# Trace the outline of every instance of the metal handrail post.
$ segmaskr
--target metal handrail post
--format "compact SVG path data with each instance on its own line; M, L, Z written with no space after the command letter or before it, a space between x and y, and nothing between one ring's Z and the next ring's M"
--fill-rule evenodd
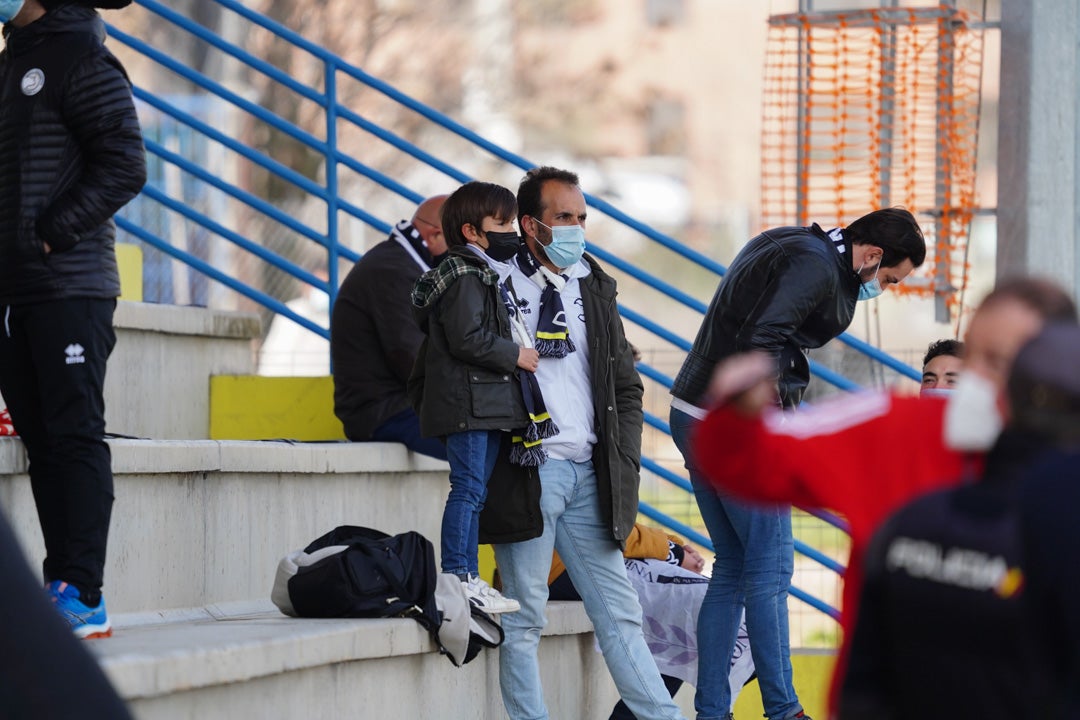
M338 229L338 174L337 102L336 63L331 59L327 59L324 66L325 95L328 101L326 111L326 140L327 148L326 161L327 209L328 287L330 313L337 298L339 242Z

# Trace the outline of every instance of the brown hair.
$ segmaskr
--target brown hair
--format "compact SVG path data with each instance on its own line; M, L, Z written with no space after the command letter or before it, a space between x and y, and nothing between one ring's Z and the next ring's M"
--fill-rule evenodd
M575 173L550 166L543 166L529 169L519 185L517 196L518 206L518 217L519 227L522 218L527 215L538 219L543 214L542 187L545 182L550 180L560 182L573 186L579 186L579 178Z
M1029 277L1013 277L1000 280L981 303L980 308L985 308L994 304L1008 300L1020 302L1036 313L1046 322L1059 322L1077 324L1077 310L1075 302L1065 290L1055 282L1045 278Z
M464 246L468 242L462 232L462 227L467 224L473 226L477 233L481 233L482 220L486 217L493 217L501 221L511 221L515 216L517 204L513 192L503 186L485 182L473 181L463 185L452 193L446 200L442 208L441 219L443 231L448 247Z

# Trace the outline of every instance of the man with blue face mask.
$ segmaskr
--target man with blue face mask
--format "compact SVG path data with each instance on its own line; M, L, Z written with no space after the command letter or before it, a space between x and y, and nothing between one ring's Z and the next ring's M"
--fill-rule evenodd
M804 716L793 686L788 637L787 596L793 569L793 543L789 506L756 507L718 493L699 473L689 446L693 426L706 415L706 390L716 364L735 354L757 351L769 357L776 383L775 402L787 410L798 406L810 377L805 349L820 347L846 330L853 318L857 301L875 298L888 286L900 282L925 260L925 242L915 218L904 209L892 208L871 212L845 227L826 231L818 226L769 229L751 240L733 260L712 301L694 343L672 387L671 427L673 438L684 458L703 518L716 551L716 561L698 624L700 651L696 705L699 720L727 718L730 712L730 691L727 680L731 649L736 639L743 597L766 718L777 720Z
M507 713L512 720L535 720L548 717L541 685L537 653L548 597L547 581L554 549L559 553L591 619L604 658L621 697L639 720L683 717L669 695L643 635L641 606L625 570L621 551L637 517L643 388L616 306L616 284L585 251L586 202L575 173L544 166L528 171L518 190L518 224L524 237L509 278L522 318L540 356L536 377L558 434L543 441L549 460L524 477L493 472L481 521L481 542L493 543L505 595L519 601L520 611L502 617L505 640L500 648L500 684Z
M774 409L775 375L769 356L749 354L726 359L717 369L709 394L714 407L696 429L694 445L696 468L723 492L759 503L791 503L806 507L830 508L848 520L851 543L844 579L840 620L843 631L832 683L831 699L834 704L849 653L858 606L865 556L872 536L888 515L913 498L937 489L954 486L979 474L984 452L993 445L1004 423L998 400L1018 349L1050 322L1077 324L1077 307L1067 292L1055 283L1035 278L1015 278L999 282L971 317L965 338L963 372L948 398L873 391L835 396L791 416ZM891 453L888 462L880 461L896 438L903 438L904 451Z

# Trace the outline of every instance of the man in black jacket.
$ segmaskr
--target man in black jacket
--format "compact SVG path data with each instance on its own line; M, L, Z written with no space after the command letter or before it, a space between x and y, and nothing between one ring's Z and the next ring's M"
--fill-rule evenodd
M447 196L439 195L427 199L418 206L411 220L398 222L387 239L374 247L359 260L342 283L332 314L330 348L333 365L335 414L342 422L349 440L401 442L414 451L443 460L447 458L445 447L439 439L421 437L418 419L408 401L406 390L408 379L424 336L411 312L410 294L418 277L439 262L447 250L441 227L441 208Z
M105 26L92 7L123 7L131 0L27 0L4 28L6 47L0 57L0 312L4 318L0 338L0 390L28 454L30 478L46 548L44 576L54 603L79 637L109 636L111 630L101 593L113 493L110 454L105 441L103 386L107 359L115 343L112 319L120 289L112 216L139 192L146 180L145 154L130 85L122 66L104 46Z
M728 649L734 646L743 603L766 716L771 720L802 717L802 709L792 684L786 599L793 569L793 542L789 507L757 508L718 494L693 466L690 443L693 424L705 416L705 392L716 364L733 354L757 350L769 354L775 362L778 402L787 409L798 405L809 380L809 365L803 349L820 347L843 332L852 321L857 300L875 298L888 286L900 282L925 260L925 242L914 216L901 208L874 211L847 226L826 232L818 226L773 228L752 239L736 257L715 294L694 343L672 387L671 431L688 469L700 509L717 555L709 589L699 617L699 679L695 701L699 720L729 717L730 693L727 676L730 659Z
M530 169L518 188L518 221L525 240L509 276L531 343L541 355L536 376L558 434L541 442L549 457L541 467L509 481L497 472L491 478L481 526L481 542L493 542L505 595L520 602L520 611L502 617L505 639L500 649L500 683L505 707L511 720L547 718L536 653L545 616L552 551L557 549L592 621L606 663L623 700L641 720L682 717L669 696L643 635L641 607L623 565L622 547L637 517L643 389L616 305L616 284L585 251L586 202L575 174L549 167Z
M1080 328L1071 324L1049 324L1019 351L997 401L1009 419L988 456L979 481L921 497L897 511L877 533L867 557L865 580L839 707L840 719L1070 717L1075 715L1076 597L1065 594L1075 583L1075 505L1064 505L1070 494L1052 491L1053 483L1076 481L1076 457L1064 454L1080 447Z

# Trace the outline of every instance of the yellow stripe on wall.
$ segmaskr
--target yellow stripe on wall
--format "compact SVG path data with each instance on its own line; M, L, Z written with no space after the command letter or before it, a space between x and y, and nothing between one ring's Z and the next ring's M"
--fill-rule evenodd
M824 718L830 680L836 657L835 650L792 650L791 657L794 687L807 716L815 718ZM743 688L736 701L733 711L736 718L759 718L763 716L763 709L758 682L754 680Z
M333 413L333 382L331 376L313 377L283 377L222 375L210 377L210 440L255 440L285 438L306 441L345 440L342 424Z
M120 301L143 302L143 254L140 246L130 243L116 243L116 256L120 274L121 290Z

